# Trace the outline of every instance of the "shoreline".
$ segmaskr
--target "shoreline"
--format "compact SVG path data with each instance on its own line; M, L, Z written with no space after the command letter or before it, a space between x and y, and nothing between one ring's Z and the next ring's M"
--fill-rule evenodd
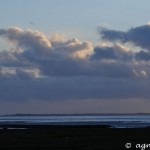
M30 127L36 128L41 127L41 128L45 127L47 128L53 126L68 126L66 127L73 126L77 126L75 127L82 126L94 126L92 127L96 126L103 127L105 126L113 128L143 128L150 127L150 122L134 121L126 122L128 121L79 121L65 122L67 121L61 122L43 122L37 121L39 122L32 121L34 122L26 121L2 121L4 122L0 122L0 128L3 128L4 125L5 129L7 127L14 127L18 128L27 127L32 128Z
M13 129L17 130L18 129L25 129L36 130L41 129L39 130L44 129L44 130L47 129L45 130L50 129L48 130L54 129L65 128L63 129L68 128L78 128L76 129L81 128L114 128L113 126L107 125L60 125L62 124L58 125L38 125L40 124L36 125L38 124L35 125L31 124L33 125L28 124L24 125L25 124L18 124L20 125L16 124L0 124L0 129L2 130Z

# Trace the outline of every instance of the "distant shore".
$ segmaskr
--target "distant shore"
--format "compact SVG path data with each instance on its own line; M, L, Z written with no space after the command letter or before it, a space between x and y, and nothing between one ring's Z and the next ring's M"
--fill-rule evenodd
M26 126L16 125L18 126L10 125L1 125L0 128L1 128L0 133L0 149L5 150L13 150L11 149L20 150L30 150L28 149L37 150L81 150L79 149L88 150L100 150L102 149L107 150L111 149L118 150L126 149L125 146L126 143L132 143L132 147L134 148L138 143L150 143L149 138L150 140L150 129L148 128L112 128L111 126L107 125L96 126L92 125L86 126L53 126L55 125L47 126L39 125L34 126L30 125Z
M0 115L1 116L88 116L88 115L92 116L107 115L105 116L110 115L150 115L150 113L74 113L70 114L4 114Z

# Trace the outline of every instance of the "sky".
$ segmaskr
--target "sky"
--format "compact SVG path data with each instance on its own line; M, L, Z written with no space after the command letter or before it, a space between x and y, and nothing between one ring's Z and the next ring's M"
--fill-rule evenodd
M150 113L150 91L149 93L150 85L150 17L149 0L72 0L12 0L0 0L0 17L1 21L0 28L0 114L32 113L45 114L63 114L86 113Z

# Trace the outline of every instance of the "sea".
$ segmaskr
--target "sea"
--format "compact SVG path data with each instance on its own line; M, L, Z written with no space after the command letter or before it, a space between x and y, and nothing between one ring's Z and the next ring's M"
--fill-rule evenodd
M109 125L116 128L137 128L150 127L150 114L127 114L129 115L121 114L105 114L101 115L14 115L0 116L0 125L6 124L9 125L9 124L14 125Z

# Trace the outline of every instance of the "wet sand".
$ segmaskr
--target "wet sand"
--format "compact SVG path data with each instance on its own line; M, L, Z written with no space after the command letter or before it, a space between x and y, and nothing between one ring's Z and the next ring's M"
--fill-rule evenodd
M145 143L150 144L150 128L133 128L135 129L127 128L110 128L110 126L104 126L106 125L100 126L42 126L38 125L34 126L13 126L1 125L0 128L1 128L0 133L0 150L13 150L11 149L20 150L75 150L102 150L106 149L107 150L111 149L118 150L126 149L125 146L126 143L130 143L132 144L132 148L135 149L137 143L138 144L143 144Z

